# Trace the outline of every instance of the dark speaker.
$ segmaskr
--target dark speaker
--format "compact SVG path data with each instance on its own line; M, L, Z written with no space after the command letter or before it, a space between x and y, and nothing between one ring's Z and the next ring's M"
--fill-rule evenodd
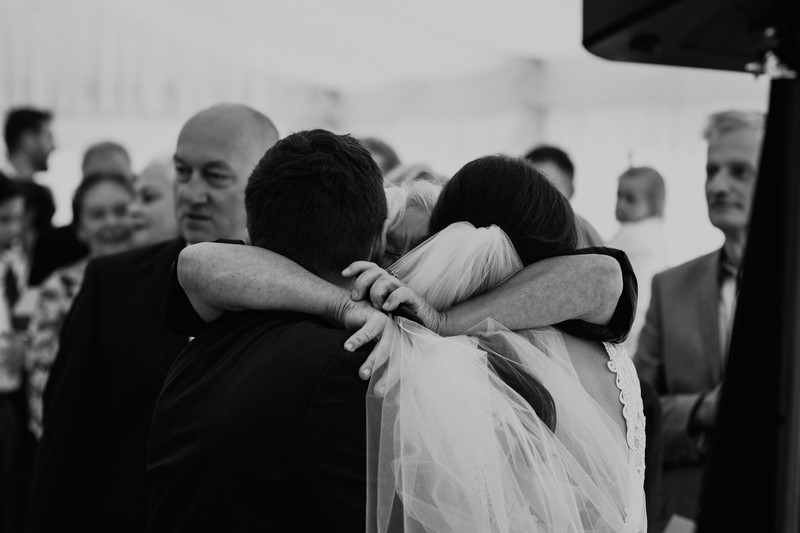
M583 45L591 53L610 60L738 71L753 71L768 51L778 52L782 47L800 51L800 41L797 37L799 2L795 0L584 0L583 29ZM790 53L777 53L782 58L796 56Z

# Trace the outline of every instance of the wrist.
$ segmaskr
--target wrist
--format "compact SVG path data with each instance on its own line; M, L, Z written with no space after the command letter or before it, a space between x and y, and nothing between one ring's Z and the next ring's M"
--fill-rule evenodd
M339 324L344 325L346 320L347 313L353 308L355 304L350 297L350 293L342 289L343 290L332 290L328 296L324 298L323 312L323 316Z

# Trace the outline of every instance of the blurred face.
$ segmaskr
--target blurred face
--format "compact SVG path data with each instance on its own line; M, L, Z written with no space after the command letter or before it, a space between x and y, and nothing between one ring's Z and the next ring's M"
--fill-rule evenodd
M644 180L627 177L624 177L619 180L617 201L615 214L616 218L619 222L632 222L644 219L651 215L651 206L648 197L648 183Z
M706 170L707 178L705 186L710 222L727 234L731 232L743 232L747 228L756 181L760 152L760 137L758 133L748 130L739 130L723 134L709 141L708 154Z
M24 200L22 197L10 198L4 202L0 203L0 250L6 249L17 239L21 237L25 212Z
M132 197L128 191L115 183L107 182L101 182L87 191L82 204L78 234L80 239L86 243L92 256L99 256L122 251L130 248L132 243L132 235L128 213L128 207Z
M263 144L243 130L242 126L216 116L199 116L190 120L180 134L174 159L176 175L176 208L180 233L191 244L214 240L220 238L247 240L244 192L248 177L264 152Z
M572 181L567 173L551 161L544 161L536 164L536 166L559 191L568 199L572 197L574 191Z
M395 262L409 251L424 241L428 235L428 226L430 219L430 215L417 208L408 208L405 213L398 226L387 233L386 240L386 245L382 267L387 267Z
M130 214L134 241L137 246L158 242L174 238L178 235L178 227L175 210L175 197L173 179L170 175L173 168L147 168L134 182L135 194L134 199L130 206Z
M45 122L38 133L32 135L29 153L29 156L36 171L44 171L48 170L48 159L50 154L54 151L55 147L54 136L53 136L50 122Z

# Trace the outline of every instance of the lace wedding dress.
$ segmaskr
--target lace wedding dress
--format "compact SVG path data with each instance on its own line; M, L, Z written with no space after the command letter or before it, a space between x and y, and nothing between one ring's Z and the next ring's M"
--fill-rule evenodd
M377 348L380 357L372 379L386 378L384 398L368 393L368 532L595 532L646 532L643 486L644 466L644 420L637 373L623 348L606 343L607 371L615 373L619 399L627 430L623 434L618 423L593 399L582 385L559 332L551 327L513 332L491 320L478 325L464 335L443 338L413 322L398 317L387 328ZM450 226L415 249L392 267L403 281L440 310L503 282L522 267L508 237L498 227L475 228L465 222ZM491 351L538 378L551 395L556 408L555 432L546 426L530 405L491 370L486 357Z

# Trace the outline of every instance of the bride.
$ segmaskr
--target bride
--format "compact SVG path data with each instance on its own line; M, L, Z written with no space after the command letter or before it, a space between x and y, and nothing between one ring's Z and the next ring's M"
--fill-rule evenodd
M441 337L408 319L396 318L386 328L376 351L380 355L373 374L372 394L368 397L368 526L371 531L538 531L646 532L643 485L644 469L644 420L636 370L622 347L587 341L550 327L512 332L489 319L461 336ZM372 302L394 312L401 304L416 312L427 303L440 310L499 284L527 264L574 249L577 239L568 202L536 171L520 160L490 155L467 164L447 183L431 216L432 237L391 266L395 278L362 261L345 272L370 281Z

